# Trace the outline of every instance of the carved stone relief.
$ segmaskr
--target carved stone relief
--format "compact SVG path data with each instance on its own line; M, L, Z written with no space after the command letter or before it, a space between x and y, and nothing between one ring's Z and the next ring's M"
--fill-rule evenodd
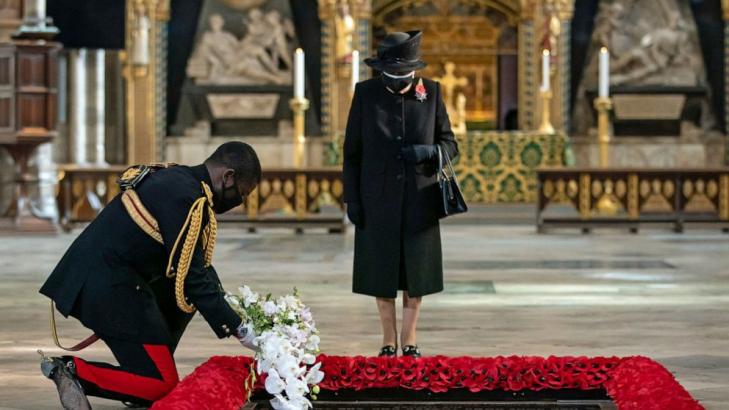
M221 14L215 13L210 14L207 19L208 29L201 35L196 44L192 55L188 62L187 71L188 77L193 78L197 84L234 85L259 84L275 84L284 85L291 84L293 42L295 35L292 21L275 9L265 11L257 6L244 12L239 24L244 28L244 34L239 38L225 28L226 22Z
M652 1L626 0L601 1L583 77L577 93L575 131L583 135L592 124L591 101L587 101L585 90L597 89L598 75L598 52L601 47L607 47L610 53L610 86L628 86L689 87L706 86L706 75L695 22L688 2L680 0L656 0ZM708 110L701 126L708 127L713 120Z

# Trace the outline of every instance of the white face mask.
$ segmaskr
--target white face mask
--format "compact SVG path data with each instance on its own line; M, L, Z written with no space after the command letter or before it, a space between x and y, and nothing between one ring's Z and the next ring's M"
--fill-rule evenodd
M415 71L412 71L408 73L403 75L396 75L385 72L383 72L383 74L391 78L396 79L401 79L411 77L415 78L414 77Z

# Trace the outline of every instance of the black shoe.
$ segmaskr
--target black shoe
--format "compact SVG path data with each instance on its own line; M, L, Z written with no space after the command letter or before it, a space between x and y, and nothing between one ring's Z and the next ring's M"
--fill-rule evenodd
M419 358L422 356L417 345L407 345L402 348L403 357L404 356L410 356L415 358Z
M39 350L42 357L41 364L41 371L44 376L52 380L56 385L61 403L65 410L91 410L90 404L75 374L75 366L73 361L66 361L57 357L47 357Z
M378 356L381 357L395 357L397 354L397 347L395 346L387 345L382 347Z

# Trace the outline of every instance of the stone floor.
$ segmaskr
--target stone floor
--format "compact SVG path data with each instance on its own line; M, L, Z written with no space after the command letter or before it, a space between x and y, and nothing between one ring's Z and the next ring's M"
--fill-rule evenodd
M646 230L637 235L616 231L598 231L590 236L567 230L538 236L530 225L457 224L444 225L443 234L447 291L425 299L418 341L426 354L469 355L645 355L657 359L675 373L681 383L709 409L729 408L729 235L706 229L677 234L662 230ZM311 305L322 334L323 351L330 354L373 354L379 347L379 327L373 300L349 292L353 236L318 233L295 235L285 231L267 231L255 234L223 227L216 252L216 267L228 290L245 283L261 292L285 293L297 285L307 303ZM64 235L53 237L0 237L0 409L58 409L55 388L38 373L38 347L54 355L48 328L48 302L36 291L74 236ZM183 376L211 355L244 353L235 340L217 340L202 319L197 316L183 339L177 353L178 369ZM72 321L61 321L60 328L66 344L86 336L89 332ZM110 355L101 342L84 351L85 357L110 360ZM96 409L122 408L111 401L93 400Z

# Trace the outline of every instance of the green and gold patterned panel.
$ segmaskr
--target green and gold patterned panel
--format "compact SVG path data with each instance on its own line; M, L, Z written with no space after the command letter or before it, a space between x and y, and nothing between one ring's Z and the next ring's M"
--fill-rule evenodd
M473 132L459 139L460 154L454 164L466 201L486 203L507 202L536 202L536 169L540 167L563 167L568 149L568 142L565 136L560 134L553 135L523 132Z

